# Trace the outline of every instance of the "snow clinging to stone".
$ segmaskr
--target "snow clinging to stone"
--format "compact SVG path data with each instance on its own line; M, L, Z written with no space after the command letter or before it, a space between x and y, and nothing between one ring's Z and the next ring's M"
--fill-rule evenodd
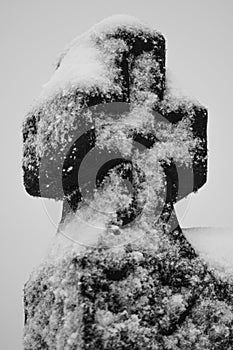
M134 17L125 15L115 15L104 20L94 26L89 30L72 41L59 56L57 63L57 69L49 81L45 84L44 84L42 92L39 98L39 102L50 98L62 92L64 94L76 87L87 88L98 86L107 90L113 88L114 69L108 59L109 51L107 56L96 47L96 40L100 40L105 37L106 34L114 34L119 28L134 32L138 32L142 31L155 34L159 34L156 31L150 28ZM105 68L107 64L108 69Z

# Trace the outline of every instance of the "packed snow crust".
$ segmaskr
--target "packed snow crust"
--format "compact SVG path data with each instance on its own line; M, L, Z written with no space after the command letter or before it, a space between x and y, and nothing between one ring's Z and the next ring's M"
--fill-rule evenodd
M98 23L84 33L78 36L74 39L72 41L60 54L57 60L57 66L59 66L63 58L67 53L70 50L77 45L82 41L88 39L93 36L97 36L96 37L116 32L119 29L126 29L129 31L137 32L142 31L145 33L152 33L157 36L158 32L154 29L146 25L142 22L136 18L132 16L121 14L123 15L114 15L107 18Z
M38 103L55 96L59 93L65 94L76 87L85 89L97 86L105 90L112 89L113 85L114 71L109 63L108 55L104 55L104 53L99 50L96 44L97 42L105 39L106 35L114 34L118 30L126 30L135 34L142 32L145 36L147 34L157 36L161 36L158 32L148 27L134 17L123 15L116 15L104 20L92 27L90 30L74 39L70 44L59 56L57 63L57 69L49 81L44 86L41 94L39 98ZM117 49L123 51L125 48L123 43L115 41L115 48L114 45L114 40L112 40L112 52ZM122 43L122 47L118 46Z

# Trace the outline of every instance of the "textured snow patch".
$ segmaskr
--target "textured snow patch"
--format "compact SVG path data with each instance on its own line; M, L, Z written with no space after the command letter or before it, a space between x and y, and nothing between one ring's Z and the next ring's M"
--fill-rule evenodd
M115 32L118 28L136 31L152 32L152 31L156 32L156 31L152 29L149 25L147 25L138 19L132 16L124 14L117 14L106 18L93 26L90 30L86 32L87 34L92 33L96 33L94 34L98 35L111 32Z
M39 99L48 99L63 91L63 94L78 85L84 88L88 88L92 86L103 86L101 85L110 86L109 72L106 69L103 58L101 58L101 54L96 48L94 44L91 40L85 41L81 40L76 46L72 47L63 58L60 65L51 78L43 87L43 89Z
M130 30L135 32L136 31L152 32L157 33L154 29L152 29L136 18L132 16L121 14L117 14L119 15L114 15L107 18L92 26L89 30L73 39L61 53L58 58L58 64L62 59L67 52L74 47L81 41L85 40L89 37L94 36L100 36L104 35L108 33L114 33L118 28Z
M182 229L186 237L200 255L202 257L209 263L211 267L223 272L233 274L233 228L203 227L198 228L188 228Z
M137 19L133 17L125 15L116 15L106 19L95 25L86 32L75 38L60 54L57 61L57 68L50 80L45 84L44 84L42 92L38 100L38 103L51 98L60 93L64 94L78 86L84 89L89 89L98 86L98 87L107 90L113 88L114 73L111 66L108 61L109 55L105 55L103 51L98 47L97 42L99 42L107 35L113 34L119 30L127 30L135 33L142 31L145 33L158 34L158 32L147 26ZM117 48L112 48L113 52Z

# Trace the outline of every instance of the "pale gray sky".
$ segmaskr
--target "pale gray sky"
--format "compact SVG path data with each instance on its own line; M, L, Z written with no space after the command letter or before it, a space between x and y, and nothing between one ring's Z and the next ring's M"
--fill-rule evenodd
M167 40L167 65L172 72L177 84L205 105L209 111L209 166L208 183L184 205L180 204L178 213L183 227L196 226L233 226L233 220L231 200L233 196L232 181L233 170L232 161L232 139L233 119L231 114L233 69L233 44L232 40L233 26L233 4L231 0L197 0L193 1L181 0L146 0L142 1L124 0L113 1L109 0L92 1L28 0L4 0L0 4L1 65L1 82L0 87L2 123L1 149L2 169L1 174L2 194L2 222L0 254L1 264L1 281L0 348L5 350L22 349L21 341L23 324L22 289L33 267L39 264L56 229L52 224L43 206L43 200L29 197L22 186L21 160L22 156L22 144L21 125L24 116L39 93L42 85L50 78L54 68L52 64L61 50L77 35L88 29L92 25L110 15L122 13L138 17L163 33ZM48 203L49 213L55 223L59 220L60 204Z

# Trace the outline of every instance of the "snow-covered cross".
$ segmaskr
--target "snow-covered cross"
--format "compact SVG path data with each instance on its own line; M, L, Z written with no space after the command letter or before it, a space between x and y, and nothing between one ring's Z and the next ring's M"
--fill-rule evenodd
M44 87L40 96L34 107L26 117L23 128L24 148L23 164L25 189L32 196L51 198L64 201L62 221L72 212L77 210L83 198L80 187L78 174L84 159L93 149L99 147L104 123L111 121L111 136L116 132L119 144L124 142L118 138L121 133L131 134L121 128L125 121L134 128L133 137L134 141L143 146L144 150L153 149L152 155L163 167L166 179L166 194L160 218L165 221L172 220L172 232L177 231L181 235L173 207L174 203L203 186L206 181L207 171L207 109L197 102L174 95L166 77L165 54L165 39L161 34L130 17L116 16L102 22L74 40L59 57L54 75ZM143 209L137 211L138 203L136 199L130 209L130 216L125 209L118 210L118 217L126 225L141 213ZM100 166L102 173L98 171L98 176L103 178L109 170L121 164L125 158L121 156L122 162L115 156L112 163L109 157ZM98 162L96 157L85 171L84 181L88 182L88 177L92 171L93 162ZM121 175L132 182L132 167L127 174ZM141 165L147 177L146 161ZM132 165L132 158L126 162L128 166ZM104 163L108 164L107 168L101 167ZM83 126L85 132L80 135ZM148 173L154 169L148 167ZM105 138L109 139L110 132Z
M25 286L24 297L25 312L24 349L145 349L232 349L233 309L233 283L220 278L196 253L186 240L178 223L173 207L174 203L203 186L207 175L207 110L197 102L175 95L168 82L165 66L165 39L161 34L130 17L115 16L102 22L73 41L59 57L56 70L32 110L28 114L23 125L24 147L23 167L25 188L30 195L63 201L63 216L48 257L33 274Z

